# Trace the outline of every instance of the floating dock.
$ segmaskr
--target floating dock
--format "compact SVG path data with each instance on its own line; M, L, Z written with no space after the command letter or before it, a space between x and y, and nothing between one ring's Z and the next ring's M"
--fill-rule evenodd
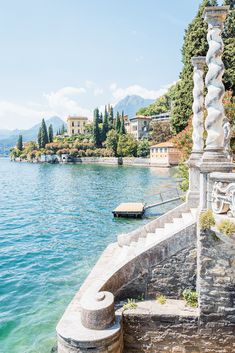
M119 206L112 211L114 217L128 217L139 218L143 216L145 209L145 204L143 203L121 203Z

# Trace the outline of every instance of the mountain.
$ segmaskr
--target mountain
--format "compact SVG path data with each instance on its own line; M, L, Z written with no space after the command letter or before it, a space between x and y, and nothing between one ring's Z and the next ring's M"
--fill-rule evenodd
M37 138L38 131L41 124L41 122L32 127L32 128L25 130L12 130L0 129L0 150L14 146L16 143L20 134L23 136L23 141L25 142L33 140L36 140ZM62 119L56 116L54 116L46 120L47 127L51 124L53 125L54 133L65 123Z
M114 113L115 115L118 110L120 114L123 110L124 112L124 114L129 116L129 118L130 118L134 117L136 113L140 108L149 106L151 104L156 100L152 99L145 99L140 96L136 95L128 95L117 103L114 107Z

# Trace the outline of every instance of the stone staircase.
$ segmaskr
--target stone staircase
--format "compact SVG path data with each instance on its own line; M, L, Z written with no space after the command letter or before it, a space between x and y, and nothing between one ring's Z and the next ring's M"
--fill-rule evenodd
M197 208L190 208L187 212L183 212L180 217L173 217L171 222L165 223L163 227L156 228L154 233L144 233L135 240L130 239L130 242L124 245L119 244L119 251L118 249L114 252L113 257L116 265L130 260L141 253L147 250L153 246L168 238L184 229L188 226L196 222Z

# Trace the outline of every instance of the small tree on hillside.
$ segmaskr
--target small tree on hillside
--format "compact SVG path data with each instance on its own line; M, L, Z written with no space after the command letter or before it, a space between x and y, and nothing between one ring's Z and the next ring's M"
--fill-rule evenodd
M109 130L108 114L106 108L105 106L105 108L104 119L102 127L102 142L104 142L106 140L107 134Z
M22 135L19 135L17 143L17 149L20 151L24 150L23 149L23 139Z
M52 124L50 124L48 130L48 138L50 143L54 142L53 141L53 128Z

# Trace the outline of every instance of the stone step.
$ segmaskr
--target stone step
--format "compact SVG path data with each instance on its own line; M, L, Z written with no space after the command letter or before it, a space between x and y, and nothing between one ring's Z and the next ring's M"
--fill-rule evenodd
M155 233L157 235L161 235L165 234L165 229L163 228L156 228Z
M184 222L186 223L184 224L187 224L194 220L196 218L192 215L191 211L189 214L189 212L187 213L182 213L182 217Z
M185 225L185 222L183 218L173 218L173 225L177 227L177 229L180 228Z
M190 211L195 218L196 218L196 217L198 213L198 208L191 208Z

